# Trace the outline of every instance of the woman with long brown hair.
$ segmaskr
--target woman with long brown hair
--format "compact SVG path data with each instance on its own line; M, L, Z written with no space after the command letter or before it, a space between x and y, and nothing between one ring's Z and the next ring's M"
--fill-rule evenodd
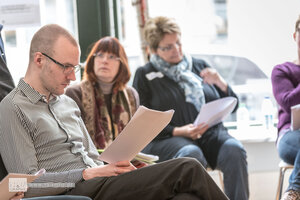
M128 64L128 59L123 47L117 39L113 37L104 37L97 41L94 45L87 58L83 75L83 80L78 84L72 85L66 89L66 94L76 101L81 111L81 114L88 131L96 147L103 149L109 145L119 134L130 120L139 105L139 100L138 95L135 89L127 85L130 78L130 70Z

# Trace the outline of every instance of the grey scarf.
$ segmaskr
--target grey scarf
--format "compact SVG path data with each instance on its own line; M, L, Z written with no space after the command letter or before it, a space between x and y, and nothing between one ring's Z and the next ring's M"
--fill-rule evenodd
M173 80L178 83L180 87L184 90L185 98L186 102L192 103L195 107L198 112L200 111L201 106L205 103L205 99L203 89L202 82L202 78L198 76L190 70L192 70L192 57L188 55L184 55L182 61L175 65L171 65L155 54L153 54L150 58L151 63L157 70L161 72L169 78Z

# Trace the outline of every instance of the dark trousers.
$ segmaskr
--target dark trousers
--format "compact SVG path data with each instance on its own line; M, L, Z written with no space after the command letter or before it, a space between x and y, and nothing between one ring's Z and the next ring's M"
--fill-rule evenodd
M22 199L24 200L92 200L88 197L80 196L62 195L59 195L55 196L49 196L39 197L27 198Z
M91 197L93 199L100 200L115 200L119 199L142 200L157 200L178 199L179 196L192 197L183 199L219 200L228 199L197 160L192 158L178 158L138 169L118 176L108 177L99 177L78 183L75 188L68 192L69 195L82 195Z

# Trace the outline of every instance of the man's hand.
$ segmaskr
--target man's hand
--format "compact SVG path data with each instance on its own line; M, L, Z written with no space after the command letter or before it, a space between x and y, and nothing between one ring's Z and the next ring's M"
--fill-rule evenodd
M194 140L200 138L205 132L208 128L208 125L206 123L202 123L197 126L195 126L192 124L188 124L184 126L174 128L173 132L173 136L182 136L190 138Z
M19 192L15 194L16 195L12 197L8 200L19 200L23 198L24 196L24 192Z
M101 177L116 176L124 173L129 172L136 169L129 161L119 161L119 162L111 164L103 165L93 168L88 168L83 171L83 178L84 180L88 180L97 177Z
M148 166L148 164L144 162L134 159L130 162L137 168L141 168L147 166Z

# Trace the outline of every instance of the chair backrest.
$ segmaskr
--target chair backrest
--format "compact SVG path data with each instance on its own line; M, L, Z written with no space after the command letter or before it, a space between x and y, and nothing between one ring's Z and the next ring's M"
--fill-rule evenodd
M2 159L1 154L0 156L0 181L8 174L3 162Z

